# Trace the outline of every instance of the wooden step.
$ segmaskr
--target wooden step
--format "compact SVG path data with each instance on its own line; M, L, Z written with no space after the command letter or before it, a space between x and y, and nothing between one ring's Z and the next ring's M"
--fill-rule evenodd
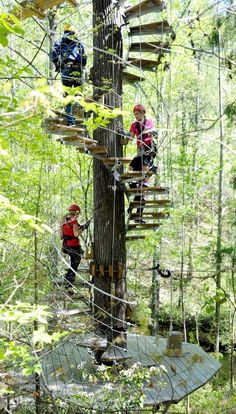
M142 204L139 202L141 201L131 201L129 205L129 206L133 208L141 206L139 205L141 204L145 208L147 208L147 205L154 207L157 206L163 207L167 206L167 207L171 205L172 203L171 201L166 199L167 200L147 200L142 202Z
M51 111L61 119L66 119L66 117L68 116L68 112L67 114L66 112L62 110L58 110L50 108ZM73 108L72 110L72 116L74 116L74 117L76 121L76 122L80 124L84 122L85 119L82 117L77 117L77 112L76 110L74 114L73 112ZM53 119L57 119L52 117L51 117Z
M152 42L132 42L129 49L129 52L146 52L153 53L157 54L170 53L170 46L168 42L150 41Z
M106 338L96 337L92 337L90 338L86 338L77 341L77 345L84 347L89 347L94 350L98 351L99 350L106 350L107 346L107 340Z
M128 188L126 191L127 193L133 195L131 194L137 195L145 193L146 194L169 194L169 189L165 187L157 186L141 186L143 187L135 188Z
M120 348L119 348L114 345L109 345L105 352L102 354L101 359L102 362L108 362L117 361L115 362L123 361L131 357L128 356L127 350Z
M136 229L139 230L157 229L159 228L161 223L133 223L128 225L128 231Z
M131 235L127 235L125 239L126 242L139 240L141 239L145 239L146 236L144 235L137 234L133 234Z
M117 163L120 164L128 164L132 161L133 157L108 157L103 160L103 163L107 165L113 165Z
M123 72L123 79L124 83L131 84L137 83L138 82L143 81L146 79L141 75L136 75L131 73L125 72Z
M72 134L74 135L76 133L83 133L85 132L85 128L83 127L74 127L66 125L58 124L54 124L56 125L51 124L49 127L51 131L51 133L62 134Z
M83 136L77 135L73 136L63 137L64 138L59 140L66 144L67 143L71 143L71 145L76 144L80 144L78 145L84 144L87 146L93 146L95 147L97 143L97 141L90 138L87 138Z
M58 115L60 116L52 117L48 117L44 119L44 123L47 125L55 125L53 124L67 125L67 121L65 115ZM84 122L84 119L75 117L76 126L80 127L79 126Z
M167 219L170 215L170 213L164 212L145 212L145 209L142 215L142 219L147 220L154 219L152 218L163 219ZM129 216L129 220L133 220L141 218L140 217L140 215L136 213L131 213Z
M140 69L149 71L153 71L159 66L160 62L155 61L146 59L132 59L128 61L128 64L130 64L134 66L139 68Z
M133 172L128 172L120 175L119 180L122 182L126 182L139 181L149 177L152 176L152 172L148 171L144 172L140 171L131 171Z
M77 150L81 153L93 156L93 157L98 158L103 160L106 156L107 158L108 151L106 147L102 146L83 146L79 145L81 146L77 146Z
M167 20L163 20L165 21L162 21L151 23L129 27L129 36L134 36L151 35L155 35L168 33L172 33L172 28L169 24Z
M59 318L65 318L73 316L75 316L87 313L87 312L91 312L91 309L89 308L85 309L62 309L55 311L55 315Z
M32 16L35 16L41 19L44 19L45 17L44 11L65 2L65 0L30 0L32 1L27 0L20 3L21 9L13 9L12 13L22 20L26 19ZM75 7L76 5L76 0L67 0L67 2L71 5Z
M164 2L160 0L144 0L133 6L125 11L125 18L129 20L129 19L138 17L143 16L149 13L154 12L159 12L163 11L166 7Z

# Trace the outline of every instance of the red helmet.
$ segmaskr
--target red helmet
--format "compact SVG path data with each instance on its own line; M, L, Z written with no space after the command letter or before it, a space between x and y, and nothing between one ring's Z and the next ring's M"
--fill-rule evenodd
M138 104L134 106L133 111L133 112L137 111L141 112L146 113L146 109L144 105L140 104Z
M80 212L81 210L79 206L75 204L73 204L69 206L68 211L76 211Z

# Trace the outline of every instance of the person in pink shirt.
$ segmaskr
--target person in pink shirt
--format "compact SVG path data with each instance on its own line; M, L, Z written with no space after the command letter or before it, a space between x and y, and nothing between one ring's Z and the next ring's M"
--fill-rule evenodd
M147 171L152 169L153 164L153 160L156 155L156 145L153 141L153 135L156 134L156 130L154 124L152 120L146 118L146 109L143 105L139 104L134 106L133 111L136 120L131 124L130 131L130 135L132 140L136 135L137 141L137 148L138 152L137 156L141 156L142 170Z

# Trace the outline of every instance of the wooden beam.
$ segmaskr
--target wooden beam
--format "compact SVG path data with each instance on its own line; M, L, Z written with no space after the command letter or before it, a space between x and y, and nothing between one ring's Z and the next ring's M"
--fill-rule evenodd
M129 36L134 36L151 35L155 35L168 33L172 33L173 31L167 20L162 21L140 25L133 26L129 28Z
M168 42L150 41L152 42L132 42L129 49L129 52L146 52L153 53L157 54L170 53L170 46Z
M145 0L141 2L140 2L134 6L133 6L125 11L125 15L126 19L129 19L145 15L152 12L159 12L163 11L166 7L164 2L160 0Z
M141 201L131 201L130 203L130 207L134 207L138 206L139 208L140 204L146 208L146 204L154 206L167 206L171 205L171 201L167 199L164 200L150 200L142 201L142 203L139 202Z
M76 143L76 142L80 144L81 146L81 142L83 145L83 143L88 145L92 145L96 146L97 142L98 141L88 138L78 135L73 136L63 137L63 142L66 143Z
M85 132L85 128L79 127L74 127L66 125L58 124L54 124L56 125L51 125L50 128L52 131L53 132L63 134L63 133L65 134L72 133L70 134L81 133L81 132L83 133Z

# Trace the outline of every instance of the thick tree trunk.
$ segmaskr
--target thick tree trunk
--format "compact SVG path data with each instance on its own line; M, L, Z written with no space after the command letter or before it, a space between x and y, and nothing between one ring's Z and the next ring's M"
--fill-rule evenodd
M94 279L94 285L106 292L111 293L123 299L125 295L125 263L126 259L125 244L125 226L124 193L122 187L117 184L113 176L113 172L98 159L94 159L94 260L96 268L96 273ZM104 93L104 104L110 107L121 107L122 77L122 65L117 56L122 57L122 37L117 9L112 8L112 0L93 0L94 52L94 64L92 72L94 87L94 98L98 99ZM117 335L116 330L124 327L126 309L124 303L114 300L95 289L94 299L95 315L98 322L98 331L105 334L109 340L113 340ZM94 137L101 146L105 146L108 150L108 156L122 156L122 147L118 137L114 131L122 127L122 118L117 118L107 126L107 130L98 128L94 133ZM118 267L123 271L117 272ZM111 272L111 265L114 270ZM110 266L110 276L108 271Z

